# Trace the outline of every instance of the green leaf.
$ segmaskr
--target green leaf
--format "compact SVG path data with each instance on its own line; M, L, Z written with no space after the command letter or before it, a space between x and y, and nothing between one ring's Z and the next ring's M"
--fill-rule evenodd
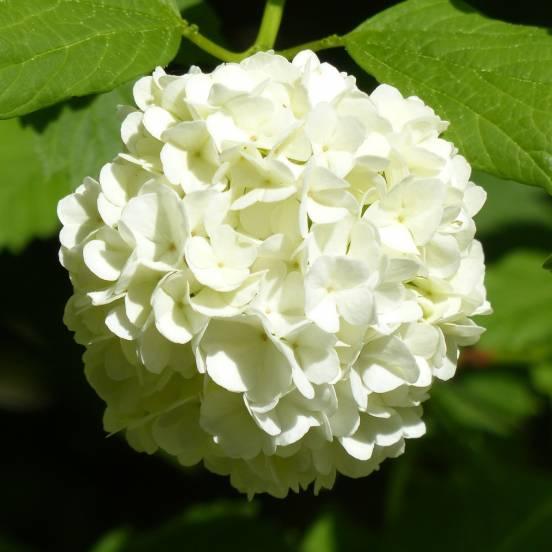
M516 552L520 550L546 550L549 545L548 539L550 532L550 525L552 521L552 499L548 497L534 504L532 508L527 511L525 516L513 523L509 530L496 548L497 552Z
M301 544L300 552L338 552L339 548L336 542L335 527L335 517L327 514L318 519L308 530Z
M374 552L395 550L417 552L464 552L468 550L502 552L544 552L550 549L550 528L552 521L552 478L529 464L518 465L511 460L517 442L506 441L501 453L497 450L490 454L488 449L466 447L463 451L453 446L458 443L470 440L461 431L454 435L449 435L449 444L440 443L440 450L449 447L458 457L450 457L446 463L437 464L432 456L417 464L404 492L401 515L396 522L382 529L383 544L373 547L370 535L365 538L365 549Z
M543 264L543 268L547 270L552 271L552 255L550 255L545 261Z
M55 121L47 124L35 141L35 150L41 163L43 173L47 179L58 179L62 177L66 180L69 191L79 185L83 177L88 175L97 178L99 170L103 164L109 161L123 147L120 135L121 119L117 112L118 105L133 105L131 86L125 85L107 94L88 99L85 104L82 100L69 102L64 105ZM22 119L36 127L41 127L41 117L36 115Z
M539 408L539 402L524 380L502 370L497 372L467 374L460 378L452 384L444 384L436 386L432 392L432 398L435 403L447 417L464 427L485 431L501 435L507 435L514 431L528 418L536 414Z
M367 548L367 534L365 524L357 524L339 508L336 502L328 504L332 509L325 508L323 513L308 527L298 546L293 547L301 552L365 552ZM372 534L369 538L369 550L379 550L379 539Z
M121 149L119 130L120 122L116 112L118 104L130 103L130 86L123 86L109 93L94 98L69 102L19 119L0 121L0 249L18 250L34 237L46 237L55 232L58 226L56 206L59 199L77 187L85 176L97 177L99 169Z
M49 234L55 226L55 218L50 214L55 208L56 198L62 196L62 190L44 185L39 163L33 151L35 135L33 129L23 127L20 120L0 121L0 247L6 247L15 250L23 246L30 237Z
M260 516L256 504L242 501L220 501L204 505L196 505L183 514L153 530L141 533L130 534L122 531L109 533L91 552L168 552L186 550L203 550L227 552L237 551L244 552L256 552L261 549L267 552L284 552L291 550L281 531ZM120 535L118 540L112 535Z
M110 532L100 539L101 540L94 545L90 552L121 552L123 549L129 538L129 531L122 529L117 529Z
M535 388L542 393L552 398L552 361L547 361L532 367L530 371L532 382Z
M179 47L181 22L174 0L40 0L4 0L0 5L0 118L8 118L28 113L66 98L110 90L139 75L150 71L157 65L164 65L173 59Z
M536 362L552 353L552 327L550 315L552 311L552 284L549 274L541 269L542 257L540 253L520 250L512 252L498 262L488 267L486 281L488 296L494 311L492 315L481 318L478 322L487 328L479 344L480 348L495 353L501 358L531 362Z
M552 193L552 63L552 37L548 30L496 21L479 14L461 0L409 0L385 11L368 20L345 37L346 48L356 62L380 81L394 85L407 95L417 95L434 108L439 115L452 123L446 137L453 141L474 167L503 178L542 187Z

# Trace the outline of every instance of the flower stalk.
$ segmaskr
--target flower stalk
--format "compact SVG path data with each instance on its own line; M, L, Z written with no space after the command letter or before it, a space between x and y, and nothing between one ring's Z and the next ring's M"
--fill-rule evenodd
M329 36L293 47L276 52L287 59L292 59L295 55L304 50L309 50L316 52L327 49L335 48L344 46L344 37L334 34Z
M268 0L265 7L258 34L253 47L256 51L269 50L273 48L275 44L279 30L282 18L286 0Z
M237 52L231 51L215 43L200 33L197 25L191 24L186 20L182 20L182 36L194 44L202 50L216 58L222 61L229 62L239 62L250 54L250 49L243 52Z
M207 53L221 61L228 62L239 62L254 53L260 51L272 50L275 44L281 23L286 0L267 0L258 33L255 41L246 51L236 52L222 47L200 33L198 26L182 19L182 36ZM316 52L322 50L344 46L343 37L334 34L323 38L276 52L289 60L302 50L308 49Z

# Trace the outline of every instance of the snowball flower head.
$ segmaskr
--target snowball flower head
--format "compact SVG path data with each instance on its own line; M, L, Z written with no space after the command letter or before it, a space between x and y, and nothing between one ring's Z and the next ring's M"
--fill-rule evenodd
M76 289L66 308L65 321L85 348L86 377L107 405L104 421L107 432L124 432L132 448L152 454L161 448L187 467L202 461L209 470L230 476L233 486L249 495L264 492L280 497L314 483L315 490L332 487L337 472L356 478L370 474L385 459L403 453L405 439L423 436L422 405L435 378L445 380L454 375L459 346L473 344L482 331L469 317L489 312L484 285L484 259L472 219L485 201L485 192L470 181L470 166L450 143L438 137L448 126L417 97L404 98L397 89L382 84L369 95L357 89L355 80L305 50L291 62L273 53L258 53L238 63L222 64L208 75L193 67L185 76L168 75L160 68L134 86L135 108L122 108L124 151L102 168L98 181L89 178L59 204L61 259Z

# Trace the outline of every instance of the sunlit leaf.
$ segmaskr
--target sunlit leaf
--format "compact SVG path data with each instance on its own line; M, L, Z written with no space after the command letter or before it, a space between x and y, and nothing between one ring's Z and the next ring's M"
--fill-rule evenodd
M32 238L49 236L58 229L56 206L59 199L77 187L85 176L97 176L100 167L111 159L121 148L120 121L117 115L117 104L130 104L129 86L123 86L109 93L90 99L75 101L41 111L21 119L0 121L0 248L18 250Z
M86 0L4 0L0 5L0 119L21 115L70 97L111 90L119 85L160 65L166 65L176 54L180 41L181 22L174 0Z
M369 19L345 37L346 48L357 63L380 81L396 85L405 95L417 95L434 108L441 117L451 122L447 135L476 168L507 179L543 187L552 193L552 64L545 61L552 58L552 37L547 29L509 24L485 17L460 0L408 0Z

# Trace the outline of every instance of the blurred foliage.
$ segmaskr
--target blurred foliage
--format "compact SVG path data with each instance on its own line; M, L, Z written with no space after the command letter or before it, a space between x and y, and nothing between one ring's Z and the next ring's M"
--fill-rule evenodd
M128 89L108 95L61 104L16 121L0 122L0 217L3 221L0 245L20 253L0 252L4 288L0 316L0 425L2 429L2 453L0 457L0 552L178 552L187 550L337 552L469 551L548 552L552 536L552 275L541 267L552 249L552 200L543 191L477 173L473 177L488 193L488 202L476 220L488 263L488 290L495 314L480 321L488 330L477 347L464 351L455 380L436 386L426 406L427 437L408 443L404 456L385 463L377 473L358 481L339 477L334 489L315 497L310 491L281 500L261 495L250 502L236 494L227 481L199 467L182 471L162 458L136 454L119 437L106 438L101 427L102 405L82 376L81 351L62 324L63 305L70 293L70 283L57 261L57 239L28 241L33 237L50 237L56 229L54 204L82 175L91 174L117 150L119 121L113 115L117 103L128 103ZM282 47L335 31L343 32L391 2L347 3L347 9L322 8L315 0L289 3L280 40ZM245 47L254 34L262 4L256 0L235 4L217 0L208 4L195 0L178 0L189 20L203 18L206 33L223 33L233 49ZM497 1L473 2L495 17L552 25L552 6L528 0L523 13ZM355 68L345 54L331 51L322 56L350 72ZM174 67L182 69L198 59L192 50L182 48ZM223 27L214 15L222 15Z
M486 371L482 373L469 373L458 381L456 385L450 385L446 383L436 385L432 392L432 401L439 414L452 423L458 425L460 430L466 428L507 436L518 430L522 429L524 422L540 410L541 402L528 385L526 381L518 374L509 372L502 368L496 371Z
M472 178L475 182L484 187L487 193L487 200L485 206L476 217L477 229L478 236L492 242L492 251L487 252L487 257L496 253L497 248L500 244L496 243L501 236L505 236L502 247L508 250L521 246L526 248L549 249L552 237L552 203L541 189L522 187L518 183L501 180L481 172L474 171Z
M32 552L32 549L26 546L22 545L22 544L11 539L8 539L0 535L0 552Z
M90 552L148 552L156 550L178 550L182 549L197 550L205 549L214 552L229 550L253 550L252 545L258 546L262 542L262 550L268 552L285 552L291 549L282 531L260 517L258 504L239 501L218 501L208 504L194 506L183 514L151 531L138 533L121 530L110 534L98 543Z
M550 360L537 364L531 367L530 373L533 385L540 393L546 395L552 399L552 361Z
M494 315L483 323L488 328L481 341L481 346L503 357L509 355L520 355L531 361L537 361L552 354L552 326L549 321L552 310L552 277L541 268L542 254L524 249L514 250L489 267L486 280L489 298L493 306Z
M18 252L31 238L51 236L57 229L56 205L60 198L72 191L87 175L97 175L102 165L120 150L120 120L117 116L117 105L131 103L131 85L125 85L104 95L70 100L19 118L0 121L0 182L0 249L7 248Z

